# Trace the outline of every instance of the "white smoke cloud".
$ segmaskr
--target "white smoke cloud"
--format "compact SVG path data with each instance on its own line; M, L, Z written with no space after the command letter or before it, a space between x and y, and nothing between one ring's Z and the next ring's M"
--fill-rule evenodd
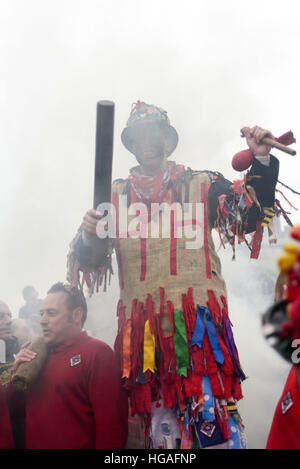
M16 316L22 302L21 291L25 284L34 284L42 297L53 283L65 277L66 252L85 211L92 205L96 104L101 99L112 99L116 104L114 177L125 177L135 160L122 146L119 137L128 117L131 104L138 99L165 107L181 138L173 159L195 169L215 169L230 179L241 176L230 167L233 154L246 147L238 132L245 125L261 125L269 129L277 136L291 128L297 137L300 133L297 103L299 99L299 53L298 1L278 2L229 0L225 2L200 0L185 2L170 0L147 2L143 0L50 0L2 0L0 7L0 103L0 175L1 180L0 199L1 227L0 257L2 266L0 280L1 298L8 303ZM272 407L280 393L285 367L262 342L258 323L262 302L250 303L237 298L231 300L237 339L240 343L245 370L251 376L245 386L244 410L249 428L248 437L252 445L261 445L265 440ZM101 294L98 330L105 327L107 340L111 341L116 329L115 314L118 287L115 279L113 287L105 296ZM280 179L297 189L299 169L298 158L281 155ZM235 267L241 290L250 288L253 277L247 277L237 259ZM255 338L255 347L243 348L250 326ZM231 273L224 267L224 276L231 280ZM292 203L300 205L296 197L289 196ZM93 298L93 311L98 309ZM263 433L260 440L257 426ZM274 379L278 383L275 394Z

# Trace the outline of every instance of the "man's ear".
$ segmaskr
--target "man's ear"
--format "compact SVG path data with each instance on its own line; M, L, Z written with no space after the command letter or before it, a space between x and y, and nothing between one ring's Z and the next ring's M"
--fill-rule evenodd
M172 142L168 139L166 139L164 144L164 148L167 155L169 155L171 151L173 146Z
M72 316L73 322L77 327L78 325L80 326L82 325L83 315L84 314L83 309L82 307L78 307L72 311Z

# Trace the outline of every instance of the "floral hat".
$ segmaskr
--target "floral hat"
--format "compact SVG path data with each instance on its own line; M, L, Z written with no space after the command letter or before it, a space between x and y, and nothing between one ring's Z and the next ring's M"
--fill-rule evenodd
M122 142L129 151L133 153L133 148L135 141L136 130L138 126L142 126L152 124L158 124L165 137L168 142L167 149L167 156L169 156L175 149L178 143L178 134L174 127L171 126L167 113L164 109L153 105L146 104L145 102L138 101L134 104L126 126L121 135Z

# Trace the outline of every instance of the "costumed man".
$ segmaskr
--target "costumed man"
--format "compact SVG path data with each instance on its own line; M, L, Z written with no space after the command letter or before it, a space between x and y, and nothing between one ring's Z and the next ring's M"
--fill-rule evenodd
M243 425L237 409L237 401L242 398L241 383L245 376L241 368L228 314L225 283L222 277L220 261L215 249L211 233L213 228L218 228L222 242L225 236L233 248L235 239L245 240L245 234L255 232L251 245L253 257L257 257L263 230L264 210L274 206L274 197L279 167L279 160L269 154L271 148L260 141L266 136L273 137L269 131L256 127L242 129L255 158L245 180L232 184L219 173L210 171L194 171L167 159L177 147L178 133L171 125L166 110L137 101L121 136L123 144L136 158L138 165L131 170L128 179L115 181L112 188L112 202L117 221L113 245L117 257L120 288L120 298L117 309L118 321L118 334L115 347L120 358L124 386L129 391L131 415L140 415L144 425L145 448L242 448L246 446ZM92 209L85 214L81 228L71 244L68 260L68 279L75 284L80 281L80 271L88 285L99 283L106 266L94 267L95 249L93 242L107 221L106 230L110 232L108 218L101 219L104 213ZM127 225L123 214L127 207Z
M16 358L12 389L26 375L19 365L28 366L40 363L38 372L35 371L36 376L26 387L26 449L121 449L125 447L127 439L127 427L128 409L127 396L121 386L119 369L114 353L108 345L101 341L90 337L82 329L87 313L86 300L79 289L58 282L52 286L42 304L40 322L43 333L43 342L47 350L43 361L39 361L40 354L28 348L28 343L23 346Z
M282 291L281 298L276 298L276 303L263 315L263 331L265 336L279 354L290 363L293 364L285 384L282 394L276 407L272 423L267 442L266 449L300 449L300 248L297 244L287 243L284 247L285 252L278 260L279 267L281 272L276 286L282 286L281 291ZM295 226L291 231L291 236L298 241L300 241L300 226Z

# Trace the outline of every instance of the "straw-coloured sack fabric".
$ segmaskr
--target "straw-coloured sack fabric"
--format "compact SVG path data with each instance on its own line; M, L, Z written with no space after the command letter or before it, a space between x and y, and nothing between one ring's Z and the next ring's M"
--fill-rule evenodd
M210 180L206 173L195 174L190 184L190 192L189 201L196 203L203 203L206 226L203 226L203 233L207 240L207 247L210 266L207 266L204 240L201 249L186 249L186 242L191 241L185 236L177 239L175 243L175 264L176 274L172 273L170 268L171 242L169 238L161 238L157 239L148 237L145 242L145 278L141 281L141 240L129 238L119 240L116 244L116 248L119 265L119 273L121 290L120 298L125 308L126 318L130 317L132 310L132 301L136 299L145 304L148 294L151 295L154 306L154 314L160 312L161 298L160 288L164 288L164 302L171 301L175 309L182 309L182 294L187 292L188 288L193 288L195 302L206 306L208 299L208 290L213 290L219 300L221 296L226 296L226 287L222 277L220 261L215 249L211 234L211 227L207 214L208 209L206 200L208 187ZM167 310L165 306L161 324L165 335L171 332ZM124 189L124 183L119 183L112 189L120 195ZM184 200L185 195L183 187L182 200ZM129 222L136 217L131 215ZM162 226L160 214L160 229Z

